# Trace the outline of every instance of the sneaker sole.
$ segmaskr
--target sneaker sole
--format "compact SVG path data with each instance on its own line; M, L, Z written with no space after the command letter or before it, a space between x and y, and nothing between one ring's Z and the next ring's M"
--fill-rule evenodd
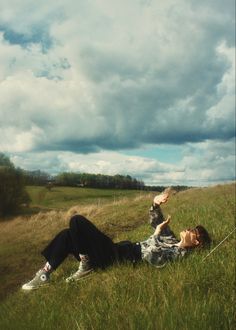
M45 286L47 286L51 283L45 283L47 284L43 284L36 287L32 287L24 285L20 288L25 291L30 291L38 289Z
M93 275L95 273L93 272L95 271L91 270L86 273L77 278L67 278L66 281L68 283L72 282L76 282L84 279L88 277Z

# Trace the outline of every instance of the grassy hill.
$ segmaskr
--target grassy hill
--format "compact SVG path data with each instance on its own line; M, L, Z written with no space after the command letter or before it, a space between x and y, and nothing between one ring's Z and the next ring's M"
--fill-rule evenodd
M30 280L36 271L40 268L44 261L39 252L58 231L67 226L70 215L76 211L91 219L96 225L116 241L127 239L135 241L142 240L152 233L152 229L148 224L148 210L154 194L150 193L122 192L118 196L103 190L87 192L83 189L63 188L62 191L46 192L39 188L29 188L33 201L32 206L42 210L37 213L21 215L7 221L2 219L0 223L0 329L145 329L234 329L235 303L235 234L231 235L217 250L203 262L203 258L209 251L198 252L181 261L171 263L162 269L157 269L142 262L134 268L131 264L116 265L103 271L98 271L92 276L69 286L64 280L78 265L77 261L71 257L52 275L51 285L32 292L21 292L20 287L26 280ZM182 229L201 223L208 228L214 240L214 246L234 229L235 223L235 184L199 189L191 189L174 195L168 203L163 206L163 211L172 215L172 228L177 233ZM76 193L81 193L80 197L76 197Z
M137 196L140 192L136 190L103 189L83 188L73 187L55 187L50 191L44 187L38 186L30 186L26 188L32 200L31 208L36 208L45 209L49 208L58 209L68 209L68 207L76 205L85 205L93 203L94 204L102 204L116 200L117 200L123 197L133 196Z

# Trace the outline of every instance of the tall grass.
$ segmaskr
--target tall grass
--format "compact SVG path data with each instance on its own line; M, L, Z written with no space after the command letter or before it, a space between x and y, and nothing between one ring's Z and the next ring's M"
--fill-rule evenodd
M235 235L231 235L221 246L204 261L203 259L209 251L194 253L181 261L170 263L162 269L157 269L143 262L134 267L130 264L115 265L103 271L97 271L89 277L76 283L68 285L63 279L79 266L73 258L69 258L52 276L51 285L32 292L21 292L20 287L23 282L31 278L43 261L38 252L57 231L67 226L69 212L52 211L47 213L41 213L27 218L19 217L9 222L0 222L0 255L2 302L0 308L0 329L146 329L235 329ZM172 227L176 233L182 228L202 223L208 228L213 237L215 245L229 233L235 225L235 184L201 189L194 189L176 194L163 208L165 214L169 213L173 216ZM112 201L105 205L92 205L78 206L76 210L87 216L116 241L123 239L142 240L153 232L148 225L148 209L153 195L144 195L139 197L128 197L119 201Z

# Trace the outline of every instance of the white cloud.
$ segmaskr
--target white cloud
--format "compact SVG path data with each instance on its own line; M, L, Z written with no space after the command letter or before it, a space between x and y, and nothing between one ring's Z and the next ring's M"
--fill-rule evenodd
M215 122L219 125L226 125L225 129L229 128L229 123L231 122L233 128L235 124L233 120L232 120L235 114L235 48L231 47L227 47L225 43L219 45L218 49L219 56L224 57L227 62L228 60L228 68L225 72L220 83L217 86L217 93L219 101L212 107L207 110L208 123L214 124Z
M16 165L26 169L39 169L47 171L54 174L64 171L107 174L112 175L119 174L130 175L144 181L147 185L201 185L214 184L233 181L235 178L235 159L234 154L235 140L231 140L227 142L216 142L208 141L196 144L189 144L184 148L182 160L177 164L159 161L156 159L137 156L131 156L116 152L106 151L84 155L67 152L55 153L57 152L45 152L33 154L14 155L10 158Z

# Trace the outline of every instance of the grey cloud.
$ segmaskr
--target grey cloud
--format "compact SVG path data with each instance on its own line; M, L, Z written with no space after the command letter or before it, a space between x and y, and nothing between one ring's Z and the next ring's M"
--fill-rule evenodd
M154 143L181 143L191 141L201 141L208 138L217 138L227 139L234 136L234 128L229 120L224 128L218 123L210 126L205 113L208 109L219 101L220 97L217 93L217 87L229 66L228 62L217 55L216 48L222 37L228 38L227 34L223 33L221 27L221 35L213 32L216 28L220 29L222 22L218 22L213 19L212 23L205 27L204 36L200 41L195 42L193 37L192 49L189 53L187 44L185 58L170 58L168 69L162 70L155 68L155 64L159 57L155 58L144 69L140 69L140 63L131 60L124 51L117 54L102 52L94 47L82 50L81 60L85 71L89 78L95 82L100 84L105 81L106 88L98 87L98 92L101 96L101 103L97 103L102 112L106 112L108 124L112 126L119 146L119 136L127 136L127 140ZM191 110L178 108L178 102L191 96ZM188 42L192 42L190 33ZM141 50L144 54L146 50Z
M201 144L191 145L190 149L186 148L185 151L185 156L183 159L182 164L184 164L188 170L188 172L192 172L194 177L194 173L199 173L199 178L206 181L218 182L225 181L232 181L236 179L235 170L235 139L231 139L226 142L219 141L207 141ZM206 172L207 174L204 178L203 174Z
M118 53L113 50L101 49L101 46L97 47L91 45L88 47L82 48L80 52L80 58L83 65L83 69L86 74L89 78L97 83L100 83L114 77L120 77L121 80L134 80L139 78L145 76L144 68L139 68L137 63L132 63L125 53Z
M57 150L60 151L69 151L82 154L87 154L95 152L97 152L102 149L101 148L101 144L97 143L99 144L99 146L92 141L88 141L80 140L81 141L75 140L67 140L63 139L62 141L55 141L51 140L46 143L43 144L41 143L34 148L35 153L36 152L43 152L44 150L53 151Z

